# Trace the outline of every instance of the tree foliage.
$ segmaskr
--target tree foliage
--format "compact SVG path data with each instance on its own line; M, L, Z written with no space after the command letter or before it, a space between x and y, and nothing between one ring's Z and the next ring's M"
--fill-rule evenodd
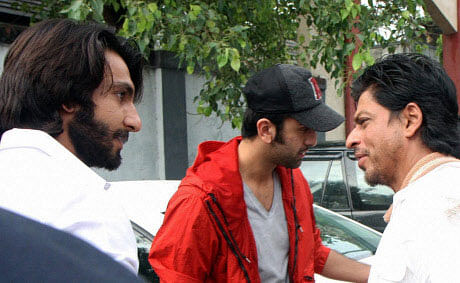
M36 18L63 17L104 22L117 27L119 34L136 40L147 59L153 50L165 50L175 53L188 73L200 74L206 78L206 82L198 98L198 113L208 116L214 113L224 121L229 120L233 127L240 127L244 102L241 90L250 75L257 71L277 63L295 62L313 68L320 64L342 85L348 56L356 51L352 64L354 71L374 62L370 50L376 46L387 48L391 53L397 44L421 51L428 43L430 36L427 29L432 20L423 13L423 0L369 0L358 3L353 0L169 0L43 0L40 8L35 7ZM305 29L298 29L302 22L307 24ZM34 7L24 7L29 10Z

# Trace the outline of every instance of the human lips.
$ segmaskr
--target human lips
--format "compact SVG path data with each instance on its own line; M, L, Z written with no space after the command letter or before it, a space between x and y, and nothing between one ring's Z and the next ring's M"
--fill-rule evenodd
M117 131L114 135L114 140L119 142L121 149L123 146L123 144L127 142L129 138L129 133L126 131Z
M299 156L301 156L303 158L306 154L306 153L308 150L308 148L306 148L299 151Z
M364 163L368 156L368 152L366 150L360 149L355 149L355 156L358 161L358 166L362 169L364 170Z

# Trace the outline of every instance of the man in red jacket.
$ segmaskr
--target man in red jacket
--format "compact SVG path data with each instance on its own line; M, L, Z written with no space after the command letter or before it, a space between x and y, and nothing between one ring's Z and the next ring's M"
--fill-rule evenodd
M322 102L320 89L309 71L301 67L279 64L260 72L250 78L243 91L248 103L242 129L242 137L237 137L226 143L211 141L200 144L195 162L189 169L178 190L169 202L164 221L153 242L149 258L151 265L163 282L295 282L314 281L314 272L336 279L366 282L369 271L368 266L349 259L322 245L319 231L316 227L312 204L312 196L307 182L298 168L306 151L316 144L316 131L330 131L344 122L342 117Z

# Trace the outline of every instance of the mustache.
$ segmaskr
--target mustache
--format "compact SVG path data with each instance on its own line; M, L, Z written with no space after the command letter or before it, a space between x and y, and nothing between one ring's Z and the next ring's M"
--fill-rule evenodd
M129 132L125 130L118 130L113 133L113 138L115 139L119 139L123 142L121 143L126 143L128 141L129 137Z
M369 151L365 149L359 148L355 148L354 151L355 155L368 155L369 153Z

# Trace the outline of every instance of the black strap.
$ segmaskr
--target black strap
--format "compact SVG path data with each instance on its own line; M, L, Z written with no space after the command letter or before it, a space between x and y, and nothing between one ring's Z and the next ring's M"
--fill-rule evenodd
M231 241L222 224L217 216L208 200L206 200L206 204L211 214L215 220L217 225L219 229L223 235L233 254L234 254L238 261L238 263L243 272L246 279L248 283L252 282L251 281L249 277L248 273L238 252L237 251L238 247L234 245L232 241ZM217 204L216 200L215 202L215 197L211 194L210 194L213 199L213 201ZM225 215L224 217L224 221L226 222Z

